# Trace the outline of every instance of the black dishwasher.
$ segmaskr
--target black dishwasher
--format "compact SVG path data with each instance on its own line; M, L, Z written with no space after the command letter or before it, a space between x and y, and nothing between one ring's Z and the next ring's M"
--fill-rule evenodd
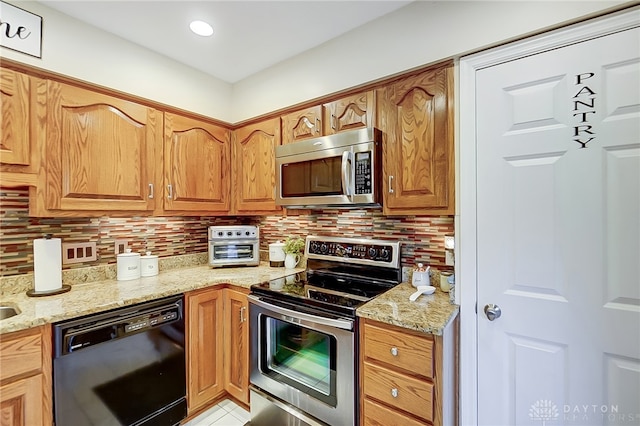
M117 425L173 426L177 424L186 417L186 378L184 321L182 296L157 300L54 324L53 339L54 350L53 369L54 395L54 420L56 426Z

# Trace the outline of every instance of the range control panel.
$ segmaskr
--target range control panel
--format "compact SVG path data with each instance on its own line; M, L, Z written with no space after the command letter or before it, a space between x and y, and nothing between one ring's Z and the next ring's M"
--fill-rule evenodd
M321 259L336 260L340 259L345 262L362 263L357 261L365 261L368 263L382 265L390 265L394 267L399 260L400 254L400 243L387 241L362 239L343 239L328 237L316 237L308 236L306 251L308 257Z

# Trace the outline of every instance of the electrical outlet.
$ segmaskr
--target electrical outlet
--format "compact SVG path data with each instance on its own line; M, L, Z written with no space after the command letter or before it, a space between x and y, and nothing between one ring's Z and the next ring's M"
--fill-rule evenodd
M85 262L93 261L97 260L96 243L94 242L87 242L83 243L62 243L62 261L63 265Z
M120 253L125 253L128 247L128 240L120 239L114 241L114 251L115 255L122 254Z
M445 250L445 265L450 266L454 266L454 252L451 250Z

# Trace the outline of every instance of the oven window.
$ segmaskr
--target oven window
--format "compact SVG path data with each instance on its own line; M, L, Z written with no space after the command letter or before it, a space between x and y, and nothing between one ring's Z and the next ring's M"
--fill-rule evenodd
M282 197L298 197L324 195L339 195L343 194L341 174L342 157L337 156L314 160L284 164L281 169L282 177Z
M231 244L227 243L223 245L213 245L213 259L253 259L253 244Z
M333 402L335 396L336 352L336 337L274 318L266 317L267 345L265 364L267 371L278 376L278 379L329 403Z

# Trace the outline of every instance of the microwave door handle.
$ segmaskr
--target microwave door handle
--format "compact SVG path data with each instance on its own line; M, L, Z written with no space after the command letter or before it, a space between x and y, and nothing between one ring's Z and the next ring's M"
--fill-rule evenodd
M343 192L348 197L352 197L353 193L351 186L352 186L351 172L352 166L352 154L349 150L342 153L342 173L341 173Z

